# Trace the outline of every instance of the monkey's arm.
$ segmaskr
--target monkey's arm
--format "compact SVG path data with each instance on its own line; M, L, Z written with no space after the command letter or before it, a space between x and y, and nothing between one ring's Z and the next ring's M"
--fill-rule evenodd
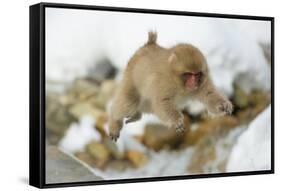
M162 121L167 125L176 129L177 132L181 132L184 131L184 117L182 113L178 110L175 104L174 99L175 95L174 95L176 91L173 86L169 86L168 83L163 83L155 81L152 81L155 83L151 83L151 94L150 94L153 113L157 115L160 119Z
M203 86L198 96L199 101L200 101L206 106L208 111L212 113L212 114L219 115L231 114L233 110L233 106L231 102L227 99L228 98L216 89L216 88L210 79L207 79L207 80Z
M182 132L185 130L184 127L184 118L183 114L179 111L177 109L172 101L167 98L156 98L152 103L152 108L154 113L166 124L170 127L171 127L175 128L177 132Z

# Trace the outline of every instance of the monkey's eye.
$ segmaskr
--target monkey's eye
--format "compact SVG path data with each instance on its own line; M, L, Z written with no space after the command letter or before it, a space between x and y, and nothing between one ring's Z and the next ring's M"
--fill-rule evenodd
M187 78L191 77L192 76L197 77L195 78L199 78L202 77L203 73L201 72L194 73L188 72L186 72L182 74L182 77Z
M194 74L187 72L186 72L182 74L182 77L185 79L191 76L192 75Z
M194 74L197 78L201 78L203 74L202 72L197 72L199 73Z

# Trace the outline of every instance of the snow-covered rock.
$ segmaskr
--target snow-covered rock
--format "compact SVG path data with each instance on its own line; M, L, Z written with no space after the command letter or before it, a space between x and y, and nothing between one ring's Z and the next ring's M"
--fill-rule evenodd
M256 118L249 126L247 130L239 137L237 142L235 146L234 146L227 165L227 172L248 171L268 170L271 169L271 106L270 106L258 116Z
M101 140L101 136L98 131L94 128L95 122L95 121L92 117L88 116L84 116L80 119L79 123L80 124L76 123L71 124L65 135L61 140L58 145L62 150L67 152L72 153L79 151L83 151L86 144L93 140L99 141Z
M188 164L191 158L193 151L192 147L187 149L180 152L175 151L171 152L172 151L163 150L159 152L155 152L151 151L149 155L149 160L147 164L137 169L133 168L129 168L122 172L114 170L109 168L104 170L93 168L93 173L105 179L120 179L143 178L152 177L169 176L186 175L186 164Z

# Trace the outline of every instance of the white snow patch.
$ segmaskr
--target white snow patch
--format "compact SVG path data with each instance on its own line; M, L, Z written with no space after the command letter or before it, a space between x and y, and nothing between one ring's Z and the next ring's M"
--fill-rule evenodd
M71 124L65 135L58 144L60 148L66 152L73 153L79 151L83 151L86 144L93 140L99 141L101 140L101 136L98 131L94 128L95 124L95 120L92 117L88 116L82 116L79 123L75 123Z
M248 128L239 138L237 142L232 151L229 161L227 165L227 171L229 172L244 171L248 171L267 170L271 169L271 105L268 108L255 118L255 120L250 124Z
M134 138L133 138L131 134L129 134L125 131L122 131L120 134L120 136L116 143L118 150L123 153L128 150L134 150L144 152L147 150L145 146L139 142Z
M145 129L145 125L154 123L152 124L158 123L156 124L163 123L156 115L152 114L143 114L142 117L142 119L135 122L130 123L126 124L124 122L122 131L126 132L127 134L134 135L143 135Z

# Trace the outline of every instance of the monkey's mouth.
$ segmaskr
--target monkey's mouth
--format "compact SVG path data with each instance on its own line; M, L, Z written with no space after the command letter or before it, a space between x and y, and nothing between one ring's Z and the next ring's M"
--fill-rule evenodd
M187 72L183 74L183 76L185 84L186 87L192 90L194 90L198 89L201 83L202 79L202 72L198 72L194 73L191 72Z

